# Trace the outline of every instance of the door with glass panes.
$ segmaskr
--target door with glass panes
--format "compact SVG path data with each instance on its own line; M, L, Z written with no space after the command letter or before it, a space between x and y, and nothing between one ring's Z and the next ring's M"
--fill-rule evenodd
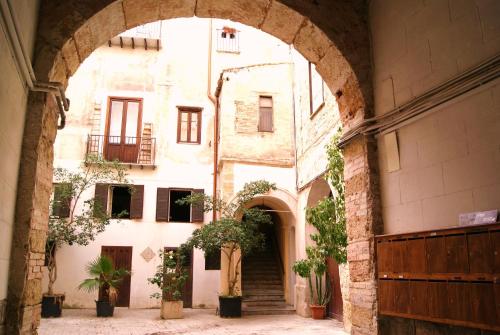
M129 98L109 97L106 132L104 144L105 146L104 155L107 160L117 160L126 163L137 163L140 143L140 138L142 111L142 99L134 98Z

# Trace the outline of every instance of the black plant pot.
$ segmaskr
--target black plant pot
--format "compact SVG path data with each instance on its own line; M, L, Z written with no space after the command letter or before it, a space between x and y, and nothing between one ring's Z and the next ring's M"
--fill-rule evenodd
M56 295L44 295L42 298L42 307L41 316L44 318L56 317L60 317L62 313L62 306L66 295L60 294Z
M223 296L219 296L219 311L220 317L227 318L241 317L242 296L231 297Z
M96 301L96 308L97 316L100 317L109 317L113 316L114 310L114 305L112 305L107 301Z

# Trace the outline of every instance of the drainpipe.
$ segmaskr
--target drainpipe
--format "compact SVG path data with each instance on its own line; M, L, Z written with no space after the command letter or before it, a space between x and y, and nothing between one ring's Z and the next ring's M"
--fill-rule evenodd
M214 203L217 196L217 187L218 165L218 140L219 108L219 103L218 99L212 93L212 49L213 21L211 18L209 21L208 54L207 96L214 106L214 140L213 173L213 195ZM214 208L213 213L213 217L212 219L214 222L217 218L217 212Z
M55 100L59 111L60 122L57 128L62 130L65 126L66 117L65 112L69 110L69 99L66 98L64 91L64 86L58 82L43 82L37 81L34 71L32 67L30 58L22 43L17 21L10 0L0 0L0 19L1 23L6 29L8 35L7 37L12 50L13 50L16 64L29 90L42 92L51 93Z

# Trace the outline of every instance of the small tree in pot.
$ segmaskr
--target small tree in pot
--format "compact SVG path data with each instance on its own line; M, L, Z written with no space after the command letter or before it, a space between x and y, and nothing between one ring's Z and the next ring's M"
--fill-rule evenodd
M115 270L112 260L106 256L100 256L86 265L86 271L91 278L87 278L77 287L88 292L101 291L103 296L98 300L96 300L96 312L98 317L104 317L113 316L115 304L119 295L118 287L124 277L130 274L128 270L121 268Z
M171 251L160 250L160 257L162 262L158 267L153 277L147 279L151 284L156 285L161 289L161 293L155 293L150 296L154 298L162 299L161 308L161 319L179 319L183 317L183 306L182 295L184 286L188 278L188 274L184 267L186 250L182 247L175 251L169 250Z
M180 204L203 204L205 212L215 210L221 213L221 218L206 225L194 231L192 237L188 240L187 245L201 249L207 254L211 254L220 250L227 261L226 275L228 286L228 290L219 296L219 312L221 317L241 317L241 292L237 287L240 277L240 268L242 257L263 246L265 241L265 236L258 228L260 224L271 223L271 216L261 209L257 208L245 208L255 197L276 189L274 184L261 180L245 184L242 190L238 192L233 202L229 203L201 194L196 194L179 201Z
M116 162L109 162L94 156L88 156L86 162L82 167L75 171L60 168L54 169L55 190L53 199L51 203L51 214L49 218L48 231L46 246L46 263L48 271L48 288L42 299L42 317L60 317L64 294L54 294L54 285L57 279L57 264L56 260L57 250L64 245L87 245L95 239L96 235L104 231L110 220L107 210L94 198L83 200L85 192L99 183L126 183L125 168Z

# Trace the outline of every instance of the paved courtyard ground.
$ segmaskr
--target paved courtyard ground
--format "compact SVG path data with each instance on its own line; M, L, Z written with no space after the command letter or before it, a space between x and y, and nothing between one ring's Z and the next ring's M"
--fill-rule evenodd
M240 319L223 319L215 315L215 310L199 309L184 309L185 318L180 320L160 320L158 309L128 309L116 308L113 318L96 318L94 309L64 309L62 318L48 319L42 319L38 335L81 334L117 335L121 334L140 335L165 335L188 334L221 335L225 334L238 335L242 334L257 335L305 335L309 334L320 335L343 335L348 334L343 331L342 324L334 320L314 320L295 315L273 316L246 316Z

